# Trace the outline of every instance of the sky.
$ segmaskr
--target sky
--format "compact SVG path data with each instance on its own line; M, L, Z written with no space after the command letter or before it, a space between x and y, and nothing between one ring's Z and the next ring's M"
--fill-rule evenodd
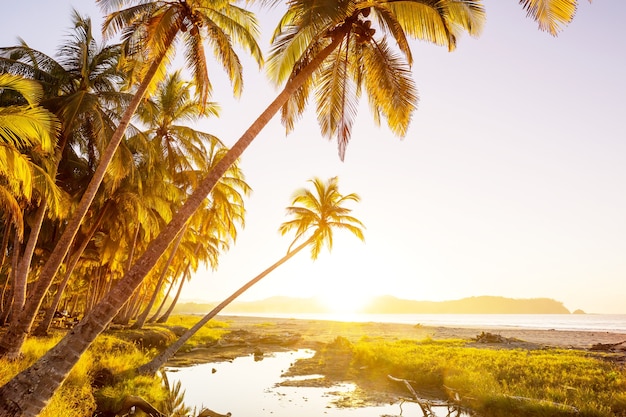
M376 127L365 103L361 106L344 162L339 161L336 144L320 136L312 107L288 136L276 117L259 135L241 159L241 167L253 192L246 202L246 224L231 249L220 258L218 270L199 270L183 292L184 300L220 301L284 255L292 239L277 232L294 191L307 185L308 179L338 176L340 192L360 194L361 202L349 206L366 227L364 242L338 231L331 253L325 250L315 262L303 251L246 292L239 300L257 300L277 295L300 297L324 296L331 303L355 306L374 295L392 295L403 299L439 301L486 295L520 298L549 297L561 302L571 311L579 309L592 313L626 313L626 126L626 39L617 32L626 18L626 2L613 0L581 1L575 20L556 37L540 31L516 0L484 0L488 20L479 38L461 37L455 52L422 42L413 42L413 74L421 99L406 137L396 138L385 125ZM0 45L13 45L19 35L32 47L53 55L69 31L71 7L101 23L102 13L92 0L54 0L22 0L0 16ZM204 121L198 128L218 136L230 147L278 93L255 64L244 58L244 94L235 100L220 69L209 63L215 90L212 100L222 104L221 118ZM277 12L262 11L263 49L277 21Z

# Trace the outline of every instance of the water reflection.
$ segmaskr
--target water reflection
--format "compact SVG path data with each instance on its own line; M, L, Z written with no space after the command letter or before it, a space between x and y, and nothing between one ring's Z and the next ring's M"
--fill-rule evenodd
M279 383L295 379L281 376L297 359L313 357L314 352L310 350L300 350L289 352L280 352L269 355L260 360L253 355L237 358L230 362L222 362L201 364L190 367L166 369L167 378L174 384L179 381L185 393L185 405L198 409L206 407L223 414L230 412L233 417L263 416L282 417L305 416L303 417L325 415L335 417L423 416L422 409L416 404L407 402L381 406L372 406L357 408L336 408L332 403L342 395L355 389L354 384L339 384L330 388L277 386ZM433 407L433 416L464 416L464 414L449 414L445 407ZM320 377L312 375L307 378Z

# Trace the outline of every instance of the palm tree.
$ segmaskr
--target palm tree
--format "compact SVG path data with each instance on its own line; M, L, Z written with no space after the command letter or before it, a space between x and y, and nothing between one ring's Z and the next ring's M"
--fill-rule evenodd
M351 209L344 206L349 201L359 202L359 195L352 193L345 196L339 192L338 177L334 177L324 182L318 178L310 180L314 187L313 191L304 188L297 191L294 195L291 206L286 208L287 212L292 218L281 225L279 230L282 235L295 231L295 237L284 256L268 268L244 285L223 301L191 328L182 335L172 344L151 361L138 369L138 373L155 374L163 364L173 356L194 334L223 309L243 293L270 273L306 247L311 247L311 257L314 261L319 255L322 247L326 245L331 251L333 240L334 230L345 230L350 232L361 240L365 240L362 229L364 225L356 218L351 215Z
M42 157L50 159L56 145L56 136L60 127L58 120L54 115L39 104L43 97L43 90L40 83L17 75L7 74L0 74L0 93L7 93L11 90L17 93L25 103L0 107L0 185L0 204L5 222L12 224L21 240L24 229L21 201L30 202L34 196L34 189L44 193L58 203L60 193L46 169L36 165L25 151L29 149L39 149Z
M160 171L164 172L167 180L172 182L182 190L193 190L198 179L199 173L208 171L212 163L219 159L224 152L222 143L214 136L182 124L184 122L193 122L210 115L217 115L218 108L213 102L207 105L192 99L190 84L181 79L180 71L175 71L159 84L157 93L137 112L142 124L150 129L141 134L149 137L153 154L153 166L161 166ZM196 211L196 223L212 224L224 220L229 221L229 226L224 228L224 233L214 229L210 231L234 240L237 228L230 225L243 221L243 211L237 214L235 209L239 207L243 208L243 200L239 190L245 194L249 193L249 187L243 180L243 176L235 164L210 194L212 208L221 207L225 209L219 212L208 209ZM162 271L148 303L133 325L133 328L142 328L160 292L177 249L185 232L186 226L180 233L170 252L169 261L162 267ZM204 240L209 243L209 235Z
M55 116L39 104L43 96L43 90L39 82L10 74L0 74L0 92L17 94L14 100L5 100L15 104L0 107L0 206L3 210L5 242L7 242L12 225L15 235L13 247L11 273L5 284L12 280L11 303L11 323L15 322L17 313L20 312L26 300L26 274L22 273L19 258L24 230L23 210L43 199L50 199L55 216L59 213L60 190L55 184L50 168L60 124ZM34 249L34 242L30 239L24 250L25 254ZM40 219L37 215L35 223L43 219L43 212ZM31 225L31 235L37 227ZM9 309L8 305L4 313L8 314Z

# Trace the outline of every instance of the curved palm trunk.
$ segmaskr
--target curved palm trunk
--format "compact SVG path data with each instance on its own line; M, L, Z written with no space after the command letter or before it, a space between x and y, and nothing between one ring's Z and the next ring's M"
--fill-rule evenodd
M243 293L271 272L284 263L307 246L313 240L310 238L301 244L254 278L246 283L207 314L197 323L193 327L188 330L171 345L164 350L156 357L148 363L138 368L138 373L143 374L155 374L169 359L173 357L180 348L199 330L211 319Z
M49 258L43 267L38 280L30 296L29 301L0 341L0 356L15 357L19 356L22 345L31 328L38 310L60 266L67 254L77 232L96 194L108 167L122 139L129 124L161 62L162 57L152 63L118 125L101 157L93 176L72 216Z
M200 183L171 221L148 246L145 252L127 273L97 305L84 317L82 321L55 346L30 367L21 372L0 388L0 417L36 417L67 376L80 357L93 341L106 327L129 297L153 267L172 241L209 194L215 185L233 163L239 158L254 139L306 79L310 77L328 55L340 44L342 36L335 36L329 45L320 52L315 59L285 86L281 92L244 133L241 137Z
M172 262L177 251L181 241L184 234L184 227L178 235L170 254L157 283L150 300L148 304L131 328L134 329L139 329L143 327L160 291L167 274L168 269Z

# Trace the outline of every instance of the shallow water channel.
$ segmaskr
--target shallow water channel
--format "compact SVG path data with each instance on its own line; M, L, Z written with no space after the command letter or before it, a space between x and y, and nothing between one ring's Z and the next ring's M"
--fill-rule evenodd
M354 408L337 407L334 402L356 387L351 384L342 384L331 387L294 387L277 385L295 378L282 376L297 359L313 357L314 351L304 350L280 352L265 355L261 360L255 360L253 355L237 358L231 361L208 363L178 368L167 368L166 373L171 385L180 380L181 388L185 391L184 400L186 405L199 411L205 407L222 414L229 412L235 417L267 416L278 417L310 416L353 417L408 416L422 417L423 413L417 404L408 402L385 405ZM434 416L441 417L446 416L467 417L466 414L449 413L445 407L433 407ZM310 375L305 378L316 378L320 375Z

